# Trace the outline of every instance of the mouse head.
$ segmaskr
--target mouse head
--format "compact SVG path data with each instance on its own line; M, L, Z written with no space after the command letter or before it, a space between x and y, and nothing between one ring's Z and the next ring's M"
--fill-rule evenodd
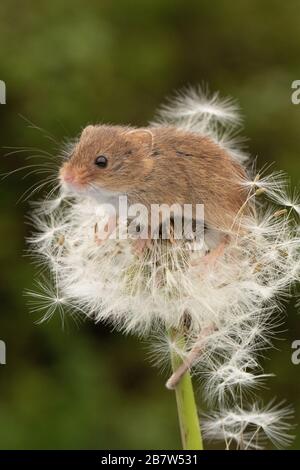
M96 192L100 190L126 193L137 188L143 184L143 179L152 169L153 161L150 157L152 146L152 132L146 129L135 129L121 126L89 125L83 131L78 141L75 145L68 160L61 167L59 176L62 186L77 192Z

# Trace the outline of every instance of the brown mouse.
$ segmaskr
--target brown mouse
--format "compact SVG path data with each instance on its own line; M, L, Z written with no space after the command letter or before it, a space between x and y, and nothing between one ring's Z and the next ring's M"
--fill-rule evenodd
M204 204L205 224L226 234L238 231L238 219L247 197L242 183L246 175L243 167L228 154L223 148L208 137L191 131L181 130L175 127L165 125L141 128L107 125L89 125L84 129L69 158L60 168L60 179L62 184L84 194L90 194L105 202L115 201L119 194L127 195L129 204L142 203L148 208L153 204L164 204L171 205L176 203L182 206L186 204Z

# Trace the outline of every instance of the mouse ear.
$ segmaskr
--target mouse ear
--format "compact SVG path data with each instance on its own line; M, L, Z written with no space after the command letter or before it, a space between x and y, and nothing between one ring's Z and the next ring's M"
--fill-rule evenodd
M89 125L84 128L83 129L81 135L83 137L87 136L92 131L94 130L94 126L93 125Z
M153 135L151 131L147 129L134 129L129 131L125 134L128 139L129 140L139 145L143 145L144 146L150 151L152 150L153 142Z

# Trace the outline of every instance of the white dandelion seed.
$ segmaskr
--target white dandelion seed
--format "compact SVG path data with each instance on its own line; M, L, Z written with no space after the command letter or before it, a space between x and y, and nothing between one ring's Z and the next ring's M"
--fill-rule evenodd
M190 88L182 93L178 93L176 97L168 104L163 106L160 110L160 116L168 121L172 120L176 121L186 119L192 123L196 120L201 120L206 121L205 125L214 120L219 123L224 124L240 125L242 120L240 115L239 108L235 102L235 101L230 98L220 98L218 92L211 94L200 87L198 89Z
M288 446L292 443L294 436L289 434L292 427L289 421L293 418L293 410L289 407L283 407L283 402L276 405L272 401L270 404L261 408L256 402L246 410L239 407L231 409L221 409L221 411L206 415L203 424L204 435L210 440L219 440L224 441L227 449L233 444L239 449L263 448L268 438L276 447L280 448Z
M47 321L57 313L58 313L63 323L64 323L65 314L70 311L73 316L79 310L77 306L70 301L66 296L62 295L57 286L47 279L41 279L36 281L36 290L31 290L29 289L25 291L25 295L29 297L28 303L31 309L31 312L35 314L38 313L43 315L39 318L38 323L42 323Z

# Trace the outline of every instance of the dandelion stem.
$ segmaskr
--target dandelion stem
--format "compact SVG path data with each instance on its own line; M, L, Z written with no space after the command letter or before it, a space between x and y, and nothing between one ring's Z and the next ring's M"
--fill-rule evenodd
M184 450L203 450L203 445L195 399L191 376L189 370L187 370L175 388L178 416L181 435L182 445ZM184 346L185 340L183 335L177 331L173 330L170 334L172 341L176 342L177 346L181 348ZM171 357L172 368L175 372L182 363L181 357L175 351L171 351Z

